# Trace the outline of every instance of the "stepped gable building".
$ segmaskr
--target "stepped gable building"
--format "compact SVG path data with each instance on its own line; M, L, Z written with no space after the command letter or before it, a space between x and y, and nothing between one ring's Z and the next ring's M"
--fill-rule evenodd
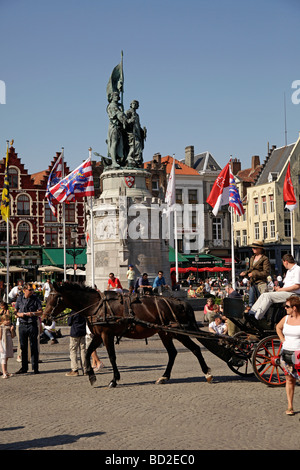
M51 265L63 267L62 206L58 205L58 220L53 216L46 198L47 181L54 164L61 153L57 153L48 169L34 174L30 175L12 145L9 149L9 182L10 212L9 225L10 265L26 268L29 272L25 275L27 280L40 280L41 274L37 268L44 265ZM85 225L84 202L77 202L66 205L66 233L67 247L82 246L82 241L85 236ZM0 262L6 266L6 221L0 220ZM5 169L5 157L0 162L0 184L3 188ZM73 267L73 257L67 254L67 265ZM84 266L85 262L84 256L76 261L78 265ZM72 228L77 228L76 238L72 238ZM68 165L64 164L65 175L70 172Z

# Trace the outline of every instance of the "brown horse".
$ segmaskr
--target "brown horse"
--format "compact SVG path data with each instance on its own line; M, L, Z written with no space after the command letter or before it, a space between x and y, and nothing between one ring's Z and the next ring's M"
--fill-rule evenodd
M113 369L113 379L108 386L115 387L120 379L120 374L117 367L114 341L115 337L124 337L134 339L142 339L150 337L158 333L168 353L168 363L163 376L155 383L163 383L170 378L172 369L177 353L173 340L175 338L191 351L197 358L207 381L211 382L212 378L211 372L202 355L200 347L192 341L188 335L174 333L170 330L175 327L189 331L199 332L193 309L188 303L176 299L150 295L141 297L123 296L114 292L100 293L94 289L76 284L66 283L60 286L54 283L54 288L49 296L43 315L45 318L50 316L54 319L67 308L71 308L73 313L79 313L87 319L88 326L94 336L86 355L87 371L91 385L96 379L94 372L90 364L91 353L98 348L103 341L105 346ZM166 332L152 326L166 325L170 327Z

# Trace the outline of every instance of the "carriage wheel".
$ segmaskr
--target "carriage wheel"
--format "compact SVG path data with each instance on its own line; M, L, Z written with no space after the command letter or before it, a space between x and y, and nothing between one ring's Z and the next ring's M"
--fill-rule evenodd
M253 368L252 363L252 356L254 345L254 343L249 343L249 349L247 350L237 347L235 348L234 353L234 362L232 363L231 361L227 363L228 367L236 374L244 377L249 377L254 376ZM235 338L245 339L246 341L248 334L241 331L232 336Z
M280 364L280 360L279 356L282 346L282 345L277 335L269 336L261 340L258 344L253 353L252 362L255 375L263 383L272 387L285 386L286 380L284 372Z

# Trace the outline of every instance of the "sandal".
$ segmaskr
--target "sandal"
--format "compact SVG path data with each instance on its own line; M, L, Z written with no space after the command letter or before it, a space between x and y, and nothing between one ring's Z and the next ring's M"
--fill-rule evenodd
M286 411L286 415L291 416L295 415L295 413L293 409L292 408L288 408Z
M8 377L8 375L7 374L3 374L2 378L5 379L9 378Z

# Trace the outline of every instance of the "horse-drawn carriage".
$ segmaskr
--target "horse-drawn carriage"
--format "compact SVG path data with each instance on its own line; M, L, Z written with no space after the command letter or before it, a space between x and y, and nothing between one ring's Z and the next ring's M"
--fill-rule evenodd
M281 343L276 332L276 325L286 313L283 304L274 304L271 306L263 319L258 321L250 315L244 316L244 303L242 299L237 299L225 298L223 302L224 308L224 315L240 330L232 337L236 339L241 338L246 340L242 347L237 347L236 354L240 359L240 365L232 367L230 363L228 365L233 371L239 375L247 377L254 375L262 382L267 385L275 387L285 385L285 375L283 370L280 365L280 359Z
M190 338L194 338L207 349L226 363L231 370L241 376L247 377L255 375L259 380L268 385L275 386L283 385L285 381L284 374L280 366L279 355L281 345L275 331L275 325L282 316L280 309L270 313L267 324L244 318L244 304L242 299L224 299L224 315L238 327L239 332L232 336L214 334L200 328L196 321L194 312L189 303L175 298L156 295L121 295L114 292L100 293L94 289L73 284L67 283L62 286L54 285L54 289L49 297L44 313L45 318L49 316L55 319L68 308L72 309L71 315L78 313L86 317L89 327L93 334L93 339L87 351L87 372L92 385L96 379L93 370L90 366L90 357L93 351L103 343L106 347L113 370L113 378L108 386L115 387L120 376L117 366L114 341L123 337L134 339L146 339L158 333L168 353L168 363L164 374L155 382L162 383L169 380L177 353L172 339L177 339L195 355L208 382L212 378L209 367L204 359L200 347Z

